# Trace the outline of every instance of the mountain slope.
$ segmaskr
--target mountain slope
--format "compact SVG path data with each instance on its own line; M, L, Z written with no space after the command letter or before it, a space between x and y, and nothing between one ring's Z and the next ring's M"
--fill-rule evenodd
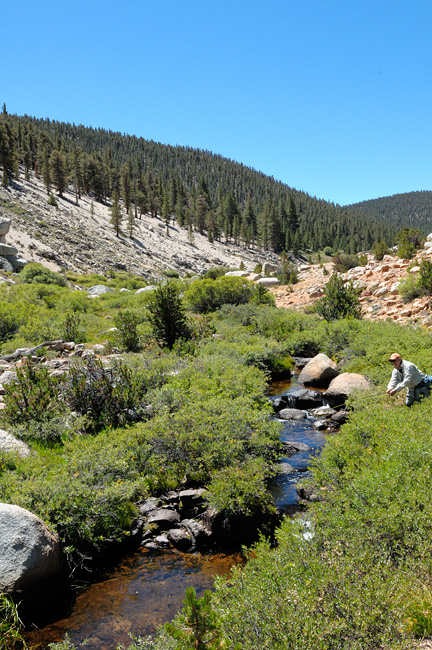
M384 222L391 224L399 229L404 226L415 228L421 230L425 234L429 234L432 230L432 191L415 191L417 192L404 193L362 202L346 206L348 210L373 217Z
M30 181L25 181L22 177L8 188L0 187L0 218L12 219L12 227L6 237L7 243L16 247L27 260L42 263L53 270L65 269L82 273L94 273L107 274L111 270L125 270L143 277L158 277L163 270L177 270L180 274L202 272L213 266L222 265L237 269L243 260L246 270L252 271L257 263L275 262L278 257L269 251L265 253L256 248L248 248L216 242L210 243L205 236L193 232L192 242L187 231L178 227L177 222L171 222L167 232L166 224L159 218L153 218L147 214L137 220L132 238L122 229L120 237L116 237L110 218L108 206L93 201L88 197L82 197L77 207L73 192L65 191L63 198L57 197L57 207L48 205L46 192L42 181L31 175Z
M161 215L174 214L180 226L190 227L213 238L238 243L256 243L264 249L279 252L283 250L310 249L317 250L327 246L352 252L370 248L374 242L383 239L389 244L393 244L395 233L393 226L371 217L365 217L340 206L312 197L255 170L211 152L179 146L174 147L132 136L94 128L30 117L2 114L0 118L0 133L12 151L8 165L8 177L14 173L13 159L19 161L26 170L42 177L48 188L55 186L53 160L64 166L63 174L78 196L84 193L105 204L118 192L126 204L131 201L135 208Z

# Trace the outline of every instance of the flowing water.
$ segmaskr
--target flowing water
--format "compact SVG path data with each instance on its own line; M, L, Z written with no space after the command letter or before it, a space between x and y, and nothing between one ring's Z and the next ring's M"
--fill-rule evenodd
M29 634L28 641L30 645L46 648L48 643L62 640L66 633L72 642L79 644L87 639L86 650L114 650L119 642L128 646L130 640L129 634L144 636L152 634L158 626L172 619L182 605L185 589L192 585L200 597L206 588L212 588L214 575L228 575L232 566L243 562L240 554L189 554L173 551L154 552L142 548L129 557L125 558L96 583L78 591L71 603L62 605L62 611L52 613L50 622L42 628ZM281 460L281 465L290 466L295 471L281 474L273 480L272 491L276 505L283 511L290 512L299 504L295 484L305 475L311 456L318 454L326 441L324 435L313 428L313 419L309 417L299 422L284 421L281 436L282 441L295 441L305 443L310 449ZM297 388L295 376L292 381L275 382L269 391L270 397L289 393Z

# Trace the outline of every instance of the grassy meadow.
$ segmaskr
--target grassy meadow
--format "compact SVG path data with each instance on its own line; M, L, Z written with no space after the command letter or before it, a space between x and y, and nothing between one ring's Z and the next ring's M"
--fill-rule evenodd
M25 365L5 396L7 407L1 414L1 427L23 439L36 453L26 459L0 454L0 499L34 511L59 533L71 569L98 559L114 543L128 540L140 499L185 487L207 486L209 502L230 516L272 514L273 506L266 486L281 452L278 424L270 421L271 409L265 395L269 380L292 368L292 356L311 356L323 351L340 364L343 371L363 373L372 381L373 390L350 397L351 417L340 433L331 436L309 479L321 499L304 513L281 524L274 547L264 538L250 551L247 566L235 569L230 580L217 579L216 593L201 600L188 593L183 612L153 640L136 639L130 648L181 649L206 648L350 650L410 647L416 638L432 633L432 412L430 399L407 410L401 394L392 399L384 393L391 369L387 357L395 349L426 372L432 373L432 336L427 330L355 319L324 321L315 314L302 314L275 308L269 295L242 278L170 279L162 307L169 300L177 331L163 329L165 313L153 292L134 294L140 280L123 275L109 279L114 291L95 299L72 287L106 283L107 279L46 275L38 280L31 269L15 285L0 285L0 326L1 354L55 339L104 345L107 353L118 351L108 364L73 357L71 373L52 379L40 364ZM55 360L55 353L42 349L38 354Z

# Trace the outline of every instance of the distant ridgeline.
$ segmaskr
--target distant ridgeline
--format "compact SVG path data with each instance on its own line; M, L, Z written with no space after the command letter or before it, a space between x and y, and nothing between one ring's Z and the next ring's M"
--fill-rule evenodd
M48 193L54 190L61 196L67 187L74 187L77 202L83 193L92 195L96 201L113 203L117 214L119 205L129 219L135 219L147 211L169 222L174 215L180 227L206 234L210 241L219 240L276 251L321 250L326 246L352 253L371 248L374 242L385 240L390 246L394 241L396 230L392 225L298 191L260 172L211 152L187 147L165 145L133 136L110 131L24 116L8 115L4 105L0 118L0 166L3 186L18 175L18 164L22 165L28 179L31 172L43 179Z
M371 215L377 219L393 224L398 230L404 226L418 229L428 235L432 230L432 191L417 191L408 193L398 194L390 196L361 202L347 206L346 209L352 212L356 212L370 216Z

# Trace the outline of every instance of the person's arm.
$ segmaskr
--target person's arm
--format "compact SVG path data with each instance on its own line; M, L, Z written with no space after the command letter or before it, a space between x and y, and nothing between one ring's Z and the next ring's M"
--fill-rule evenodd
M403 389L403 382L399 382L399 378L401 375L399 371L395 368L394 368L391 375L390 381L387 387L387 391L386 392L391 395L393 395Z

